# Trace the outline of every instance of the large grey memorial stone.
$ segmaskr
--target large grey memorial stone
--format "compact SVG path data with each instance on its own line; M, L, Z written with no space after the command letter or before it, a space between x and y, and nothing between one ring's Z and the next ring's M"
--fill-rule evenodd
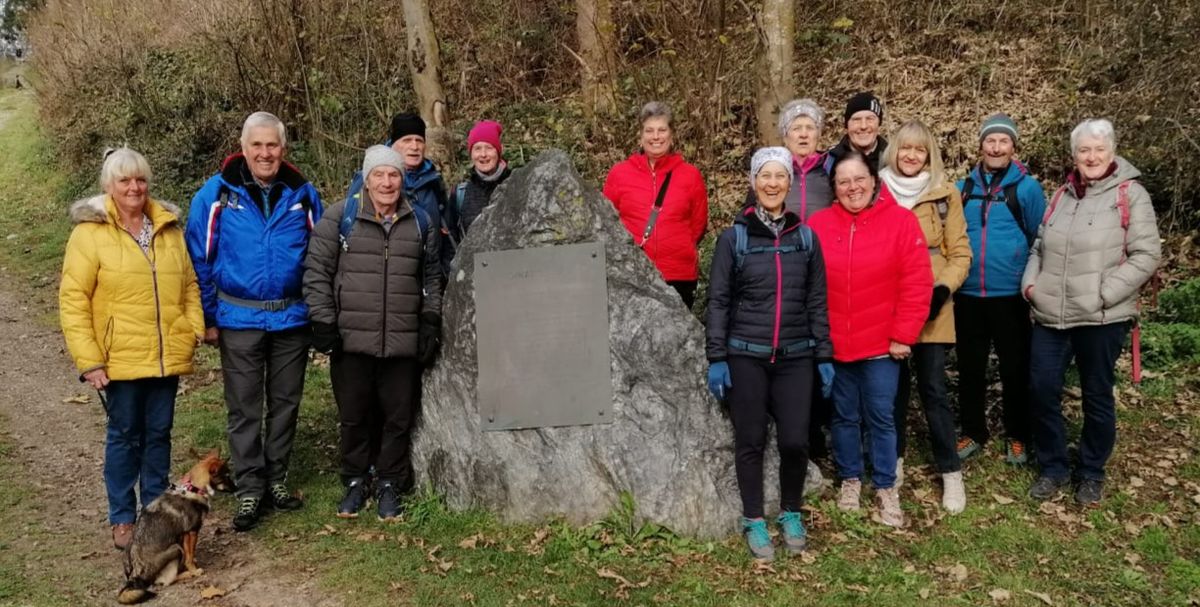
M420 482L429 481L454 509L483 508L508 521L535 522L558 517L577 524L591 523L611 512L623 491L633 495L639 516L691 537L723 537L736 530L741 508L733 469L732 428L725 413L706 391L703 328L628 235L610 204L595 188L584 184L565 153L554 151L542 154L500 186L458 250L444 301L444 346L438 362L425 373L423 406L412 454ZM497 370L478 368L491 355L477 350L477 327L486 334L492 322L508 320L510 332L541 330L528 317L510 309L480 311L475 308L497 284L484 284L496 276L477 275L482 260L516 251L571 251L567 245L600 246L605 260L607 332L611 402L610 423L558 426L549 413L540 427L506 430L489 428L484 403L496 403L495 396L480 394ZM774 439L767 450L766 492L768 508L778 500ZM567 384L538 396L550 404L566 402L593 388ZM555 373L555 366L534 356L523 373ZM540 332L547 339L563 339L564 333ZM524 289L520 281L513 281L512 289Z

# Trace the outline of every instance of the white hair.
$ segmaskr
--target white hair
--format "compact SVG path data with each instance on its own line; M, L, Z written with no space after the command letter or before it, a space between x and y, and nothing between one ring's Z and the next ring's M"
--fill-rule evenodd
M802 116L807 117L814 122L818 133L823 130L824 122L824 112L814 100L807 98L788 101L780 110L778 118L778 128L781 137L786 137L792 122Z
M286 128L283 122L276 116L268 112L262 111L257 111L248 116L243 125L240 140L242 144L246 144L252 129L261 127L274 128L277 132L281 146L286 147Z
M132 177L140 177L146 179L148 183L152 176L151 170L148 162L143 155L127 147L122 147L111 151L106 154L100 173L100 187L105 192L109 192L110 188L122 179Z
M1076 153L1081 139L1085 137L1103 139L1109 146L1111 152L1115 155L1116 149L1116 140L1114 127L1110 121L1106 119L1088 119L1079 123L1072 131L1070 137L1070 143L1072 156Z

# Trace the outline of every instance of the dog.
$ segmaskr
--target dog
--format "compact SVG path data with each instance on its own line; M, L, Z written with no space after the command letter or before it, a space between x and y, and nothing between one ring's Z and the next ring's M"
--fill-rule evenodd
M148 589L156 582L166 587L175 581L197 576L203 572L195 563L196 545L204 517L210 509L209 498L214 491L230 492L234 486L227 462L221 458L218 450L214 449L202 457L196 465L168 490L143 509L136 521L131 540L123 554L126 583L117 596L119 604L136 604L153 598L154 594Z

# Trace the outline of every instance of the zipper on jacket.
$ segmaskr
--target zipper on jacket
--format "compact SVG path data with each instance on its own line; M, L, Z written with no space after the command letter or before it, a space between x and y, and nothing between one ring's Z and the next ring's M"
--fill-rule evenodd
M1071 234L1074 233L1074 222L1078 214L1079 205L1077 200L1075 205L1071 210L1071 218L1065 234L1066 238L1065 250L1063 258L1062 271L1062 280L1061 284L1062 294L1060 300L1060 314L1057 323L1061 326L1065 325L1065 308L1068 297L1067 283L1068 275L1068 269L1071 252Z
M152 232L150 244L148 251L142 251L141 247L136 238L128 231L118 226L119 230L125 233L134 241L135 245L147 260L151 270L152 282L155 304L156 325L158 340L158 349L160 369L160 376L165 378L165 363L164 340L162 326L162 319L160 298L155 261L150 256L149 252L154 250L154 243L156 234Z
M380 350L380 357L386 357L388 305L388 266L390 255L390 228L385 228L382 224L378 224L384 236L383 265L383 293ZM391 227L395 227L393 222Z
M982 201L981 243L980 254L980 289L981 297L986 297L986 262L987 240L987 221L990 208L990 195Z
M847 311L854 309L850 300L854 291L852 281L852 263L854 238L856 231L857 215L851 219L850 234L848 245L849 252L847 258L847 271L846 284L850 286L847 290ZM846 327L848 336L851 329L851 319L853 315L848 313L846 317Z
M782 275L781 254L779 250L780 242L780 236L776 235L774 242L775 249L776 285L774 328L772 342L772 353L770 362L775 364L779 346L779 338L781 326L782 286Z

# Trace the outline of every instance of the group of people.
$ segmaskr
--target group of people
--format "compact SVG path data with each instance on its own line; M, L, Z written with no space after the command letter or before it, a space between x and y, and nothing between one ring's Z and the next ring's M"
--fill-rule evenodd
M151 169L143 155L126 147L107 153L99 176L103 194L72 204L73 231L66 247L59 299L62 330L82 380L102 392L108 418L104 473L114 545L120 549L129 544L138 510L172 487L168 484L174 404L180 375L191 373L194 350L203 342L220 348L230 447L238 504L232 525L237 532L255 528L265 512L298 510L304 503L288 488L288 474L310 348L328 354L339 419L341 472L346 490L336 515L355 518L374 497L380 519L393 519L403 512L402 496L414 486L409 439L420 397L420 376L440 346L442 289L453 251L510 171L502 158L501 125L488 120L476 124L467 138L473 166L461 183L447 191L442 177L425 154L425 124L418 115L400 114L392 119L386 143L369 148L344 200L325 208L315 187L285 158L288 147L285 124L271 113L255 112L242 124L240 152L229 156L193 197L188 213L150 196Z
M1116 135L1109 120L1083 120L1069 136L1074 167L1047 204L1041 185L1017 159L1018 127L1005 113L988 116L979 129L979 162L962 181L949 182L935 133L919 120L905 122L888 141L879 135L884 104L870 92L852 96L844 112L845 137L826 153L817 150L825 115L814 101L802 98L782 106L778 127L785 146L761 148L752 155L748 203L716 243L711 269L707 315L708 386L715 397L727 402L734 429L735 467L743 508L742 529L752 557L770 561L775 552L764 516L762 463L770 418L774 420L780 459L779 530L785 550L796 553L807 545L801 510L810 456L824 452L827 423L839 489L837 508L858 511L868 472L880 523L898 528L905 524L900 498L912 377L928 424L933 466L943 481L942 507L952 515L966 508L962 461L980 452L989 439L985 415L988 357L993 345L999 360L1007 462L1023 465L1033 452L1040 470L1028 493L1036 500L1052 499L1072 482L1061 396L1066 368L1073 356L1079 369L1084 420L1075 477L1074 501L1085 506L1101 501L1106 464L1115 443L1114 369L1126 335L1137 316L1137 292L1159 265L1160 243L1153 206L1135 168L1116 153ZM946 389L947 351L957 347L961 436Z
M1137 291L1156 269L1161 252L1153 208L1133 166L1117 155L1115 131L1107 120L1085 120L1070 135L1075 168L1047 204L1041 185L1016 158L1019 129L1005 113L989 116L979 129L979 162L964 179L951 183L933 130L917 120L906 122L886 141L880 134L885 106L870 92L851 97L842 118L847 132L833 149L820 150L825 113L811 98L788 102L777 124L785 146L759 148L751 158L747 202L717 240L709 276L706 321L709 389L730 408L744 535L753 558L773 559L774 549L764 517L763 455L773 419L780 457L780 526L787 551L804 550L803 491L811 460L831 454L840 485L838 508L860 510L864 480L870 478L882 524L904 526L900 497L912 376L928 424L934 467L943 479L943 507L955 514L967 505L961 464L989 442L985 413L988 357L993 346L1000 361L1007 461L1022 465L1034 452L1041 471L1029 494L1050 499L1071 481L1060 395L1066 367L1073 355L1080 370L1084 417L1075 498L1081 505L1098 503L1115 436L1114 366L1135 315ZM193 349L204 342L220 349L238 508L232 524L238 532L254 528L266 510L287 511L304 507L288 486L288 469L310 347L330 356L332 388L338 407L343 495L336 515L355 518L373 497L381 520L401 515L403 496L414 486L409 442L420 400L420 376L440 348L442 294L456 249L510 171L503 159L500 124L481 120L467 135L471 169L452 189L425 154L425 123L412 113L393 117L385 144L369 147L344 199L328 207L287 156L285 124L267 112L255 112L242 124L241 147L193 197L188 215L148 194L152 173L144 157L126 147L106 155L99 180L104 193L74 204L60 292L61 325L82 380L107 394L108 427L104 471L114 545L127 545L138 508L166 491L177 377L192 370ZM675 150L673 114L663 103L651 102L640 113L639 150L611 168L602 188L628 232L690 309L699 278L698 244L708 229L708 193L702 174ZM946 392L947 352L957 345L960 432Z

